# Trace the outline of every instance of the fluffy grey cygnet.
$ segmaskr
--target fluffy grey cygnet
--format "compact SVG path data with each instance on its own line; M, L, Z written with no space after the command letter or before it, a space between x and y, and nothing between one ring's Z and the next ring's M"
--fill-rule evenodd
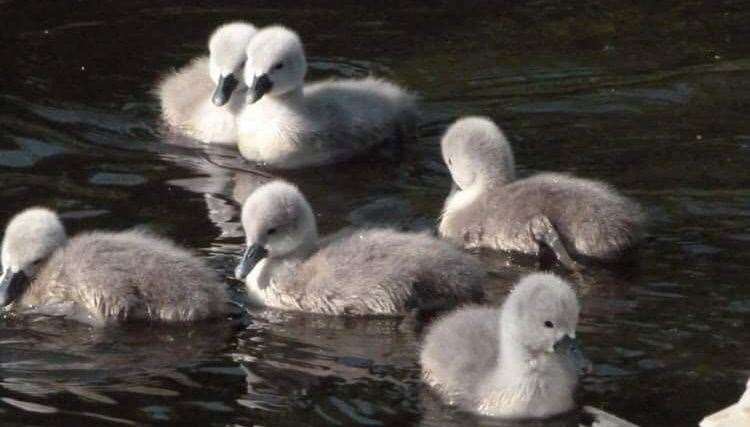
M245 104L245 95L247 87L244 81L243 69L246 59L245 50L256 29L253 25L243 22L234 22L218 27L211 36L209 43L209 57L204 56L197 58L190 64L164 78L159 84L157 90L160 99L164 119L171 128L178 132L206 143L229 144L236 144L237 140L236 118Z
M579 312L579 306L575 293L567 283L552 274L537 273L526 276L513 289L500 309L487 307L465 307L449 314L432 325L425 337L421 354L421 365L424 378L447 402L473 412L489 416L517 419L524 418L544 418L567 412L575 407L573 395L578 379L578 360L571 360L580 354L574 341Z
M246 282L249 295L256 303L280 309L337 315L393 315L434 311L451 307L464 302L475 302L482 299L485 273L478 260L425 233L403 233L388 229L354 229L319 240L313 210L296 186L280 181L274 181L255 190L244 203L241 217L246 236L247 247L235 272L237 278Z
M572 258L615 261L640 241L645 216L639 205L625 197L603 183L555 173L541 173L525 179L516 179L512 150L501 130L489 119L481 117L461 118L447 130L441 141L442 155L450 171L456 190L446 200L439 228L440 235L466 247L484 247L505 251L515 251L535 255L539 254L541 246L550 247L561 263L571 269L577 269L578 265Z
M391 82L375 78L334 80L304 85L307 63L301 40L295 32L280 26L272 26L260 30L252 39L247 48L247 62L245 66L245 80L250 88L247 96L249 105L243 110L238 119L240 153L247 159L281 169L320 165L346 160L392 138L398 140L406 138L413 133L416 126L416 114L415 97Z
M141 231L111 232L87 232L68 239L62 224L55 212L42 208L29 208L13 217L6 228L2 244L2 277L0 281L0 306L12 303L17 311L28 310L61 315L95 325L137 320L175 322L197 320L221 316L229 312L230 302L225 284L218 280L217 274L191 253L169 241Z

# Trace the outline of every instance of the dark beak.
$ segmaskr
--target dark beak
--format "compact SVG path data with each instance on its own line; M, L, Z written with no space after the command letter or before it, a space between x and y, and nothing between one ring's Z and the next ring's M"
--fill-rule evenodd
M5 271L0 279L0 307L3 307L13 302L23 293L28 282L28 278L23 271L13 272L8 267Z
M456 181L452 181L451 184L451 189L448 197L452 196L456 193L462 190L461 189L455 182Z
M235 277L239 280L244 280L245 278L259 262L267 256L268 252L264 247L257 244L252 244L247 247L243 254L239 264L238 265L235 270Z
M220 77L217 85L212 97L212 102L217 106L222 106L226 104L229 100L233 92L240 82L235 78L233 74L228 74L230 75Z
M251 88L248 95L247 102L250 104L257 102L259 100L267 93L273 88L273 83L270 79L267 74L263 74L255 79Z
M555 344L555 352L559 354L566 355L580 375L590 374L593 370L593 365L590 360L587 359L579 343L576 339L566 335Z

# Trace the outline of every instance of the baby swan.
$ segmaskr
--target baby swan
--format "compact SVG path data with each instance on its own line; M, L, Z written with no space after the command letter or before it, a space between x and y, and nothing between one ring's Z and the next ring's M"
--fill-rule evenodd
M229 299L227 291L214 272L192 254L169 241L140 231L112 232L89 232L67 239L64 228L55 212L42 208L30 208L14 216L7 226L2 243L2 277L0 281L0 307L14 302L16 310L58 314L81 321L97 325L137 320L167 321L191 321L220 316L229 312Z
M745 426L750 426L750 378L747 383L745 392L737 403L704 418L700 423L700 427L722 427Z
M211 36L209 43L209 57L204 56L197 58L190 64L168 76L159 83L157 91L161 102L163 116L168 125L176 131L206 143L229 144L236 144L237 140L236 117L245 104L245 94L247 87L244 81L243 68L246 60L245 49L257 29L252 25L244 22L234 22L218 27Z
M245 79L250 87L247 97L249 105L243 110L238 119L240 153L248 160L266 164L274 168L285 169L326 164L347 160L391 138L402 139L414 131L416 124L415 97L392 83L375 78L336 80L304 85L307 64L302 43L296 33L284 27L272 26L260 30L252 39L247 48L247 62L244 69Z
M457 189L446 200L439 230L441 236L467 247L487 247L493 249L539 255L541 247L547 247L554 252L561 264L574 271L580 267L570 257L609 262L615 261L640 240L645 215L638 205L602 183L561 174L543 173L524 179L516 179L512 149L501 131L489 118L469 117L458 120L447 131L441 141L442 154Z
M250 297L254 302L274 308L337 315L391 315L431 312L465 302L481 300L483 296L482 283L485 273L478 261L447 244L424 233L403 233L388 229L359 229L340 233L319 241L313 211L305 198L296 187L286 182L274 181L255 190L244 203L241 217L246 236L247 247L235 272L238 279L245 280Z
M434 323L425 337L421 357L422 372L426 382L433 387L450 403L479 414L512 419L533 418L544 418L567 412L574 408L573 394L577 384L581 354L574 339L579 313L579 306L575 293L567 283L552 274L538 273L526 276L516 285L500 309L485 307L469 307L457 310Z

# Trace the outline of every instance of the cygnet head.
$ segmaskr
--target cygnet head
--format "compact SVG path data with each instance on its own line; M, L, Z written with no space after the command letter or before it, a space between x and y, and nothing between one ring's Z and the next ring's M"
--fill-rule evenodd
M282 181L274 181L260 187L252 193L243 204L241 219L245 233L247 247L235 272L237 278L242 281L262 259L284 257L300 250L312 247L317 240L317 229L313 212L308 202L296 186Z
M48 209L36 207L27 209L13 217L6 228L2 244L2 276L0 280L0 306L4 306L12 302L22 294L30 279L34 277L42 263L58 248L66 243L66 234L64 228L57 215Z
M244 71L244 76L250 90L247 96L248 103L254 103L266 95L280 95L302 87L307 69L307 64L302 43L298 35L293 31L281 26L272 26L260 30L251 40L246 51L247 60Z
M499 183L504 184L514 180L515 174L514 157L510 146L504 134L488 117L466 117L458 120L448 128L441 141L441 148L444 161L448 167L454 182L463 191L475 184Z
M218 27L211 36L209 42L209 70L211 78L217 86L212 97L212 102L219 107L228 102L233 92L238 86L245 85L243 72L246 59L245 50L253 36L257 31L256 27L246 22L232 22Z
M502 335L513 341L515 346L520 345L525 353L533 356L545 353L552 353L561 346L569 345L569 340L574 340L580 310L576 294L567 283L555 275L544 273L536 273L524 277L513 289L503 305L501 317ZM503 344L506 349L509 344Z

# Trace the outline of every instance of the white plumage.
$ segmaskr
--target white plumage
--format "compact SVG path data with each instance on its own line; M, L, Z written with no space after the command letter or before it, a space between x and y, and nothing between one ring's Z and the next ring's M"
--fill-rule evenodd
M237 133L236 118L245 104L245 95L247 88L243 76L243 67L246 61L245 50L256 29L253 25L242 22L235 22L220 26L213 33L209 42L209 56L196 58L188 65L164 78L158 85L157 92L161 102L163 118L172 130L206 143L229 144L237 144ZM217 91L224 95L215 97Z
M240 153L247 159L283 169L326 164L345 160L362 153L391 138L399 141L412 135L416 126L416 114L415 97L391 82L374 78L354 80L333 80L304 85L307 64L302 44L297 34L283 27L275 26L262 29L253 37L247 49L248 60L245 66L245 80L250 88L248 92L248 106L243 110L238 119Z

